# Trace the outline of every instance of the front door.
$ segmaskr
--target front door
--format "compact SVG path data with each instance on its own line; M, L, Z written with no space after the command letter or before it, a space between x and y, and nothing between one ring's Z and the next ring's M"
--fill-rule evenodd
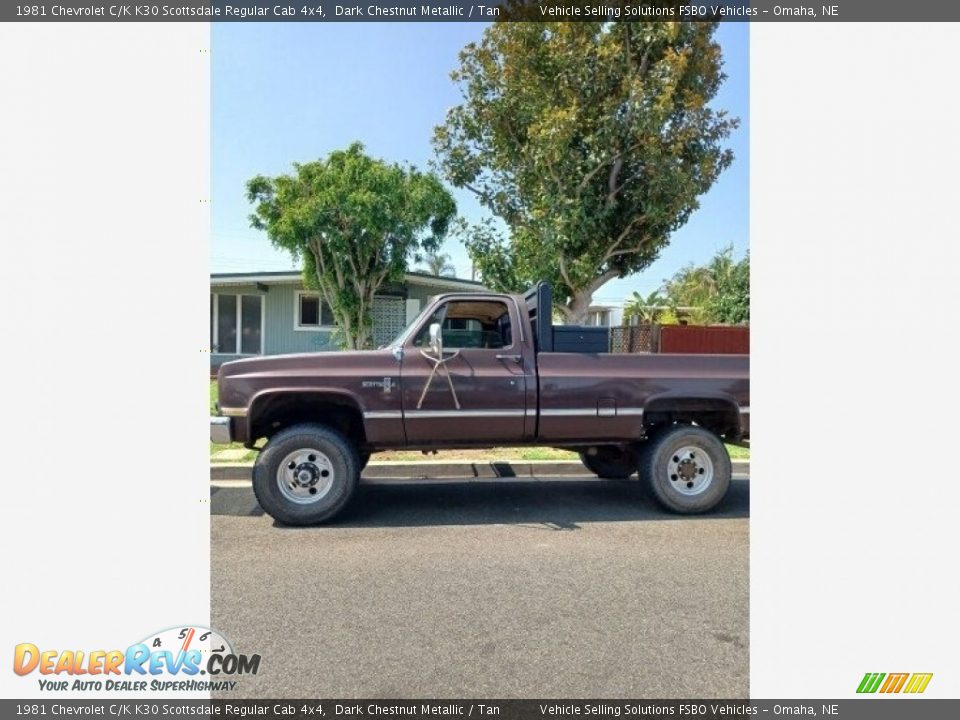
M485 299L452 299L439 305L437 309L413 335L405 347L401 375L405 431L408 444L422 447L459 440L468 445L519 442L525 438L525 416L536 409L527 405L528 374L519 339L513 331L515 321L505 300ZM432 323L440 323L442 329L443 357L441 363L430 347L429 328Z

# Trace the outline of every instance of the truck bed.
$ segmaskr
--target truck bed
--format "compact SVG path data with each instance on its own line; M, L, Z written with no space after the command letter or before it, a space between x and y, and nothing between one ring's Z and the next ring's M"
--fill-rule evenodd
M657 405L669 403L674 412L681 398L698 398L680 407L692 413L713 412L727 414L737 426L729 431L730 439L741 439L749 434L749 355L601 354L542 352L538 354L539 411L538 439L544 443L594 439L635 438L641 435L645 416L648 422L659 412Z

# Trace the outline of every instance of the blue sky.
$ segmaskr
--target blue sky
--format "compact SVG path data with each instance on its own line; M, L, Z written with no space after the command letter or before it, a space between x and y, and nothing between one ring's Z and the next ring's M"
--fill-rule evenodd
M356 140L362 141L370 154L391 161L405 161L426 169L433 154L430 140L433 129L461 96L448 74L457 65L457 53L468 42L479 38L485 26L478 23L213 23L212 28L212 237L211 268L213 272L284 270L296 268L287 254L274 250L264 234L249 227L250 207L244 196L245 181L257 174L275 175L289 171L293 162L317 159ZM748 68L748 23L722 23L718 31L728 77L714 103L741 118L741 126L728 142L737 159L702 200L700 210L676 233L658 261L640 274L608 283L594 295L597 302L618 302L635 290L645 294L658 288L664 280L689 262L703 263L722 247L733 243L738 256L746 252L748 240ZM486 214L468 191L454 191L460 214L477 221ZM459 276L469 277L471 263L462 245L449 240L443 250L450 254Z

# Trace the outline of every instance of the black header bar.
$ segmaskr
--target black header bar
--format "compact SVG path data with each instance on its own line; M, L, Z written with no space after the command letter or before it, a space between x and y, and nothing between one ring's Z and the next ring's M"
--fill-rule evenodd
M412 2L401 0L394 2L306 0L280 2L207 0L171 0L167 2L124 2L120 0L61 0L57 2L0 2L0 21L61 22L369 22L602 21L606 20L780 22L960 21L960 3L937 0L827 0L823 2L801 2L757 0L750 2L690 2L674 0L540 0L477 1L463 0Z

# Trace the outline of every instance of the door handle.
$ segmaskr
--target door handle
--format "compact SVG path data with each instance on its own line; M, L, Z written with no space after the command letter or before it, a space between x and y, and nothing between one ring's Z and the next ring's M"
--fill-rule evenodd
M518 354L497 354L496 357L497 360L509 360L519 364L522 362L522 355Z

